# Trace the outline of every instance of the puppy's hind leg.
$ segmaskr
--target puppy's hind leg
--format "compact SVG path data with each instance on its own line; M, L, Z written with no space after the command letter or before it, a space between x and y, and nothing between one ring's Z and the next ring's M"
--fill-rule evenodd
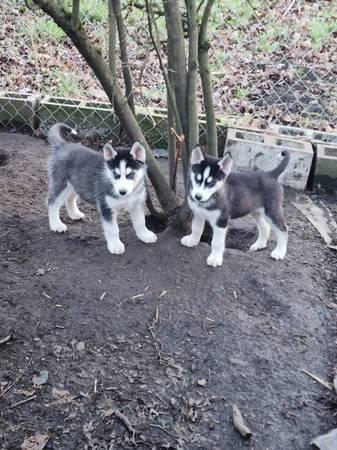
M65 198L67 194L67 186L63 190L49 194L48 203L48 210L49 226L52 231L61 233L67 231L67 227L61 220L59 215L61 206L64 204Z
M72 192L66 197L65 201L67 212L70 219L75 220L79 220L84 219L85 215L79 209L77 205L77 201L78 197L76 193Z
M283 211L279 210L280 211L271 211L271 215L267 215L268 220L271 224L272 228L277 240L277 244L274 250L272 251L271 255L272 259L281 260L285 257L287 252L288 234L287 226L286 226L283 214Z
M251 251L255 251L266 248L270 233L271 225L267 222L266 217L264 213L264 210L258 210L251 214L252 215L256 222L258 230L258 237L255 243L251 245L250 250Z

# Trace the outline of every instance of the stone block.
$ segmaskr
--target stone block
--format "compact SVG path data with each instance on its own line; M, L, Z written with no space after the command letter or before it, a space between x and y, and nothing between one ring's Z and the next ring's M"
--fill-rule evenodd
M281 152L286 149L290 152L290 161L288 167L282 180L282 184L300 190L305 190L314 155L311 143L307 141L286 137L282 137L266 133L246 130L229 129L225 146L225 150L230 152L235 163L234 170L243 171L254 171L258 170L267 171L271 170L277 166L282 159Z

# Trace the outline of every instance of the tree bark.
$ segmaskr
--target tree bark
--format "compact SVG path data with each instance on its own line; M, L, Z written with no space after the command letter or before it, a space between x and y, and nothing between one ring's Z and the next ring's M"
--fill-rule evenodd
M88 40L85 34L81 31L72 27L71 18L71 14L62 10L54 0L32 0L37 5L54 20L61 29L66 33L88 64L92 69L97 77L111 102L114 104L116 114L124 127L131 141L139 141L145 146L147 158L148 173L159 200L165 212L169 214L177 208L177 203L175 197L168 184L144 137L144 136L126 100L118 83L114 81L113 77L99 50L94 47Z
M123 76L125 84L125 91L129 106L135 116L135 111L134 100L132 90L132 81L130 73L128 58L125 29L123 19L121 12L121 5L120 0L111 0L113 5L114 13L116 21L118 31L120 51L121 60L122 64Z
M73 0L72 7L72 24L74 29L78 29L80 21L80 0Z
M189 44L188 72L187 83L187 101L188 123L188 143L187 143L189 151L193 149L199 141L199 130L197 106L197 86L198 64L198 35L197 12L197 5L195 0L186 0L186 4L188 16Z
M109 30L108 53L109 68L113 77L116 81L116 34L117 36L116 19L114 13L113 7L112 0L108 0L108 16Z
M199 32L199 63L203 94L206 115L207 141L208 153L214 156L218 156L217 132L213 101L212 92L212 88L210 68L209 57L208 52L210 45L207 39L207 28L211 10L215 0L208 0L205 7Z
M182 17L179 6L179 0L163 0L164 9L168 40L167 38L168 54L168 71L173 76L176 102L184 135L186 144L188 141L188 124L187 101L187 79L186 60L184 34L182 23ZM189 150L187 145L184 145L183 154L183 165L185 178L186 180L189 164Z

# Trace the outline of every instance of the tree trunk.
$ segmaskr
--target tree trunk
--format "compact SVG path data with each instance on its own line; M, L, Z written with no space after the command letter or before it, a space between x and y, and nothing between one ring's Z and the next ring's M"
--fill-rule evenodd
M97 77L111 102L114 104L115 111L121 123L124 127L131 141L139 141L145 146L147 157L148 173L159 200L165 212L169 214L176 209L177 205L176 199L167 182L145 139L143 134L126 100L118 83L114 83L114 79L110 71L101 54L100 50L95 48L88 40L85 34L81 31L72 27L71 19L71 15L63 12L55 0L33 0L35 4L51 17L57 24L68 36L91 68Z
M188 125L187 98L187 79L186 60L184 34L182 24L182 18L179 6L179 0L163 0L164 11L165 15L167 32L168 62L169 60L168 70L174 80L174 84L176 103L182 127L183 133L185 137L185 143L183 151L183 164L185 180L186 180L189 163L188 134L189 134Z
M212 7L215 0L208 0L203 15L199 35L199 63L205 110L206 114L207 136L207 141L208 153L214 156L218 156L217 132L212 93L212 88L208 50L210 45L207 39L207 26Z

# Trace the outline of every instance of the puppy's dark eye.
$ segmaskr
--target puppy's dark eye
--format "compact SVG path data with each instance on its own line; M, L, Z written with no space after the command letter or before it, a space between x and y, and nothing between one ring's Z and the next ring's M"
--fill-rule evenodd
M116 179L120 179L120 174L115 171L113 171L114 178Z
M132 171L126 175L126 178L129 179L133 179L135 175L135 173L136 172Z

